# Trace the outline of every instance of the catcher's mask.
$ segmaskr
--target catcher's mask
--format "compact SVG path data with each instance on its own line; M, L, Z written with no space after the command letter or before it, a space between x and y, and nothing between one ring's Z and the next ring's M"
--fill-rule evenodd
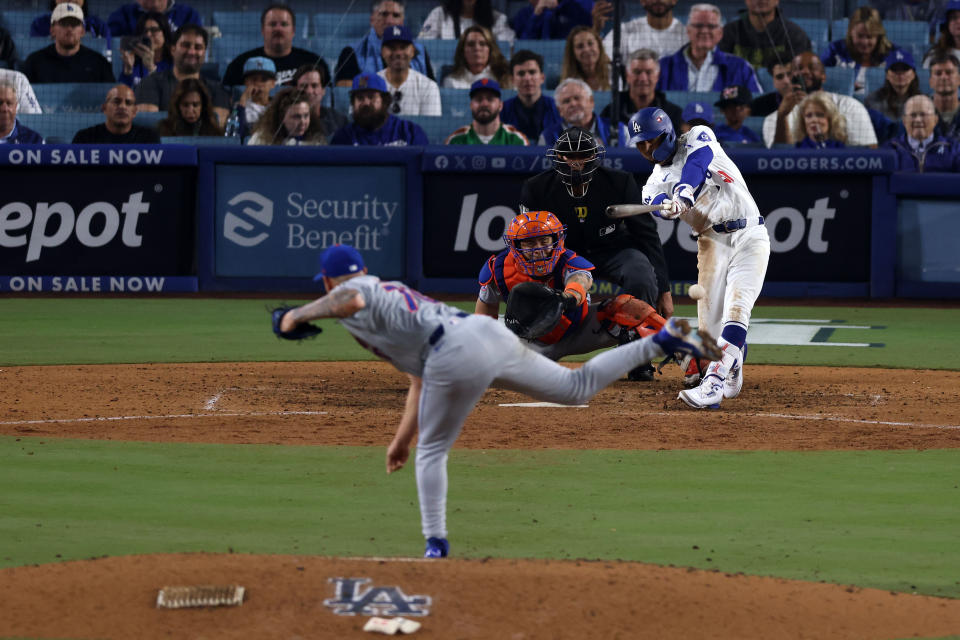
M564 249L564 240L566 233L566 228L555 215L547 211L531 211L519 215L512 220L504 234L504 240L518 267L525 274L541 278L551 273ZM547 239L537 241L541 238Z
M554 167L572 197L584 197L588 186L593 174L602 161L605 151L604 146L588 131L579 127L570 127L562 132L553 147L547 151L547 157L552 159ZM578 193L582 186L583 192Z

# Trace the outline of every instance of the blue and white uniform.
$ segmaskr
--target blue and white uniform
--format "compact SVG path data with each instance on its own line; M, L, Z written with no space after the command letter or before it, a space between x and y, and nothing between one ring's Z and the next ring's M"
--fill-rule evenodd
M423 533L426 538L446 538L447 458L468 414L490 386L521 392L540 400L566 404L585 403L598 392L637 366L664 354L654 340L638 340L600 354L575 370L564 367L529 349L499 321L485 315L469 314L431 299L399 282L383 281L373 275L362 275L343 281L334 288L358 291L366 305L354 314L339 321L362 345L400 370L422 378L418 417L419 434L416 455L416 473Z
M676 189L690 196L695 206L679 216L698 234L698 282L706 291L705 297L699 300L697 306L699 326L718 338L718 343L724 351L723 361L711 363L720 369L722 381L730 368L743 362L741 351L733 342L743 344L753 308L762 288L770 253L770 239L759 210L738 168L726 154L711 129L705 126L696 126L677 140L677 150L670 165L656 164L642 191L644 202L656 204L673 197Z

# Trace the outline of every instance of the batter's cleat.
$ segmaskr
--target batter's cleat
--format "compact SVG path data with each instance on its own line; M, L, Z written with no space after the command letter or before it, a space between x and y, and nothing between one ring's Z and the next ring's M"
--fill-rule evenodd
M724 380L723 387L723 392L724 398L731 399L737 397L742 389L743 381L742 369L743 365L742 360L746 360L747 346L745 343L742 352L742 358L734 362Z
M425 552L424 555L425 558L440 558L447 557L449 552L449 544L446 538L431 537L427 539Z
M703 358L711 360L719 360L722 354L714 339L707 332L701 332L691 328L689 322L683 319L671 318L658 333L654 334L651 339L662 348L665 354L678 353L690 354L698 358Z
M694 409L703 409L707 408L718 409L724 397L723 379L713 374L708 374L697 388L684 390L679 392L678 398Z

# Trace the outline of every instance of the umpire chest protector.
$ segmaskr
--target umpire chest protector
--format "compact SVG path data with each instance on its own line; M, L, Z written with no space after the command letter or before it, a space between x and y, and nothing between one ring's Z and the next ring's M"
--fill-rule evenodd
M567 228L566 244L587 257L594 252L613 251L635 246L635 241L623 221L611 220L605 216L606 207L612 204L642 204L642 196L630 173L601 166L594 172L585 196L581 198L571 197L556 171L548 170L530 178L523 184L521 195L521 205L529 210L545 210L554 213ZM656 225L649 216L639 216L636 222Z

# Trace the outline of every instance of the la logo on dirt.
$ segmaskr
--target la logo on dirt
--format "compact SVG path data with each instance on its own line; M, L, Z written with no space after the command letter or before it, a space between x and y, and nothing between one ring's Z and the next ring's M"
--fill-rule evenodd
M373 586L364 586L373 581L368 578L350 578L336 577L328 580L335 585L336 598L324 599L324 605L331 608L334 614L348 616L359 615L388 617L397 616L425 616L429 614L430 596L422 595L406 596L398 586L377 587Z

